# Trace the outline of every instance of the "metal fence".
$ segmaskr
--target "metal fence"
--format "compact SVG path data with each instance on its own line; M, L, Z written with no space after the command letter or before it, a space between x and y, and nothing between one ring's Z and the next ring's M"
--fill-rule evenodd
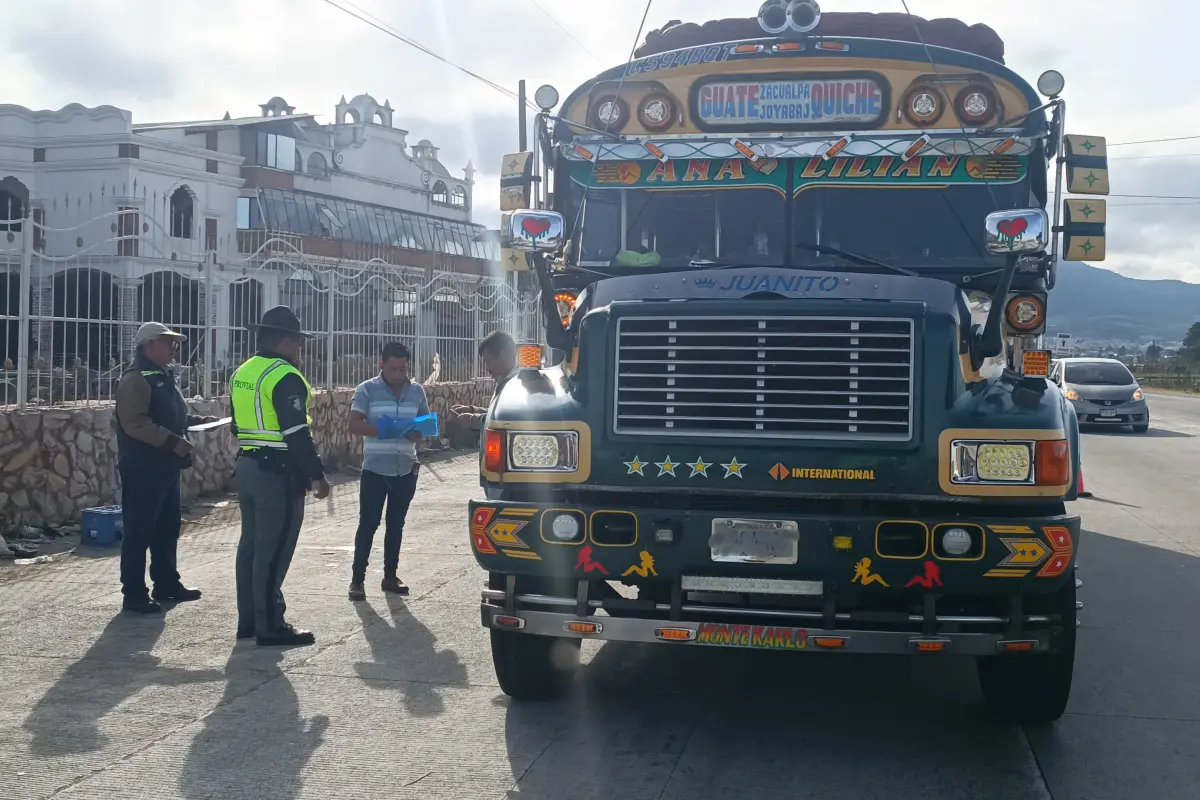
M396 339L413 352L413 376L422 381L459 381L481 376L477 344L494 330L505 330L520 340L539 341L538 297L501 272L482 276L461 271L462 262L444 254L407 253L397 248L356 246L350 256L305 253L305 239L262 231L220 231L219 223L233 227L233 220L203 219L198 201L185 186L166 196L138 192L137 185L31 206L0 203L0 406L98 402L110 399L121 373L134 354L134 333L144 320L162 321L189 336L179 355L182 387L188 396L216 396L225 393L230 375L256 348L252 326L264 310L279 303L291 306L312 338L304 346L301 366L315 387L350 387L376 373L381 345Z

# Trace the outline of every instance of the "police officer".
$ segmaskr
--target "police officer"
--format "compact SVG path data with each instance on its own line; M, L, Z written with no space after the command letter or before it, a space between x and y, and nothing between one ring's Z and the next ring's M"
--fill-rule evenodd
M189 602L201 598L201 591L182 586L176 560L181 520L181 470L190 465L192 446L185 433L189 426L216 420L212 417L191 415L170 366L178 345L187 338L159 322L146 322L135 333L136 354L132 365L122 376L115 392L119 467L122 483L123 536L121 558L124 610L139 613L161 613L160 602ZM150 576L155 586L152 595L147 589L145 581L147 548L150 553Z
M258 645L310 645L316 641L312 632L296 628L285 621L286 606L281 588L293 555L303 521L305 494L312 489L317 499L325 499L331 491L311 435L309 409L311 388L297 366L301 345L307 338L296 315L285 305L266 310L257 326L259 352L239 367L231 381L234 433L240 446L235 474L242 526L236 562L238 622L237 639L256 638Z

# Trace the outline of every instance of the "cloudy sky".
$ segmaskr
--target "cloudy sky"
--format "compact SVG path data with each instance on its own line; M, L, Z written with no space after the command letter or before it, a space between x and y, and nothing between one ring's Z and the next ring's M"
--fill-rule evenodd
M396 108L395 124L442 147L443 161L456 173L470 158L480 170L475 220L494 227L498 223L496 175L502 154L516 150L517 112L514 100L318 0L42 0L6 7L0 34L0 65L5 101L43 110L77 102L87 105L111 104L132 110L136 123L258 114L258 104L280 94L300 111L330 116L339 97L366 92ZM1111 143L1200 135L1200 94L1194 93L1194 28L1200 14L1172 1L1014 0L1002 4L939 0L908 0L912 13L928 18L952 16L993 26L1006 41L1008 64L1032 82L1046 68L1066 74L1070 132L1106 136ZM554 84L563 96L594 73L627 60L646 0L329 0L373 16L438 53L504 86ZM1200 284L1200 201L1113 196L1110 201L1108 268L1136 277L1181 279ZM1200 197L1200 138L1186 141L1116 147L1110 153L1114 194ZM651 30L672 19L695 21L756 14L759 0L653 0L645 28ZM903 12L902 0L824 0L824 10Z

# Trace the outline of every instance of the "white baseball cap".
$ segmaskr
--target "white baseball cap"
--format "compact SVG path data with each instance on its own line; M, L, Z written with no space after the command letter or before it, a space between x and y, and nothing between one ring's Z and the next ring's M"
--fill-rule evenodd
M135 335L135 345L139 346L153 340L163 338L179 341L184 341L188 338L182 334L172 330L166 325L160 322L152 322L143 323L137 331Z

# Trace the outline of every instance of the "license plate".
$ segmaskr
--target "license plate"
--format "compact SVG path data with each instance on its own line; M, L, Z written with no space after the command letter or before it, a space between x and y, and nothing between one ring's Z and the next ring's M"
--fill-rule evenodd
M798 559L799 526L791 520L754 520L719 518L713 520L710 541L711 559L716 562L771 564L796 564Z
M1116 409L1103 409L1099 412L1101 417L1114 417L1118 414Z

